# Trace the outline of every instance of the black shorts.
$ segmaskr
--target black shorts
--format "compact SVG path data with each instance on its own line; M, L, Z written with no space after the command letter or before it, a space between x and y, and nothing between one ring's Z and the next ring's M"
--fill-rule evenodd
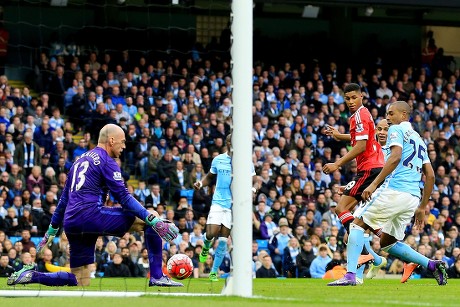
M343 193L345 195L353 197L359 201L361 201L361 195L364 190L369 186L378 175L381 172L382 168L374 168L376 169L367 170L359 172L357 174L346 186Z

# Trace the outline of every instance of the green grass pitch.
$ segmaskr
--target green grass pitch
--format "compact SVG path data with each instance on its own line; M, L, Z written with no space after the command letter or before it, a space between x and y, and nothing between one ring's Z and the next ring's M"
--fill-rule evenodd
M253 293L256 298L247 298L220 296L201 297L173 296L159 296L151 294L164 293L193 293L220 294L224 284L223 279L216 283L212 283L206 279L186 279L184 288L148 288L147 279L130 278L124 279L106 278L92 280L91 285L86 291L112 291L116 292L135 291L146 292L145 296L133 298L119 298L103 297L99 298L77 297L40 297L34 298L0 297L0 306L25 307L29 306L64 307L87 307L94 306L101 307L108 306L112 307L123 306L135 307L142 306L182 306L186 307L197 306L201 307L210 306L230 306L234 307L256 306L362 306L370 307L375 306L460 306L459 292L460 286L460 280L449 280L448 285L442 287L437 285L434 279L411 280L405 284L400 284L399 280L391 279L365 280L365 285L353 287L326 287L328 281L311 279L253 279ZM68 287L56 288L37 285L33 285L10 287L6 285L6 279L0 277L0 290L49 290L58 292L64 290L83 290L79 287L72 288Z

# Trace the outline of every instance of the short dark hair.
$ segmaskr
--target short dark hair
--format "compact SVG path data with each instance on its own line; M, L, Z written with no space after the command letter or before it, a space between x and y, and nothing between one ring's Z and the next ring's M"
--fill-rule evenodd
M344 89L344 93L352 92L354 91L361 92L361 89L359 85L355 83L351 83L347 85Z

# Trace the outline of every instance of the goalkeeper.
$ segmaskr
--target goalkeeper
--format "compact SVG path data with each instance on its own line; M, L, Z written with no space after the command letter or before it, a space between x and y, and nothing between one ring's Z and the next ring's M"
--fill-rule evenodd
M104 235L123 236L134 225L137 217L148 225L145 231L145 240L151 262L157 258L159 251L160 263L156 266L151 264L151 273L150 286L182 286L182 284L174 282L161 273L161 255L162 239L171 240L177 237L178 229L174 224L160 218L156 212L150 213L130 194L125 186L120 168L115 160L119 157L126 146L126 141L124 132L118 125L108 124L101 129L97 147L85 153L73 164L57 207L54 213L48 230L38 247L38 253L42 252L44 247L50 244L58 231L59 227L63 226L70 244L70 264L71 272L42 273L35 271L33 265L26 266L21 270L11 275L7 282L10 285L33 283L38 283L50 286L77 285L88 286L90 282L90 270L88 266L95 262L95 244L98 236ZM108 191L120 203L122 207L108 207L104 206Z

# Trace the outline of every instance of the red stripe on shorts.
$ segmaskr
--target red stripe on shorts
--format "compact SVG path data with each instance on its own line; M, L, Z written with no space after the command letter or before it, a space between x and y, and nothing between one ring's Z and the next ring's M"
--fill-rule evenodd
M349 195L351 196L355 196L359 188L363 183L369 176L370 174L370 170L366 170L363 175L363 177L361 177L355 185L350 191Z

